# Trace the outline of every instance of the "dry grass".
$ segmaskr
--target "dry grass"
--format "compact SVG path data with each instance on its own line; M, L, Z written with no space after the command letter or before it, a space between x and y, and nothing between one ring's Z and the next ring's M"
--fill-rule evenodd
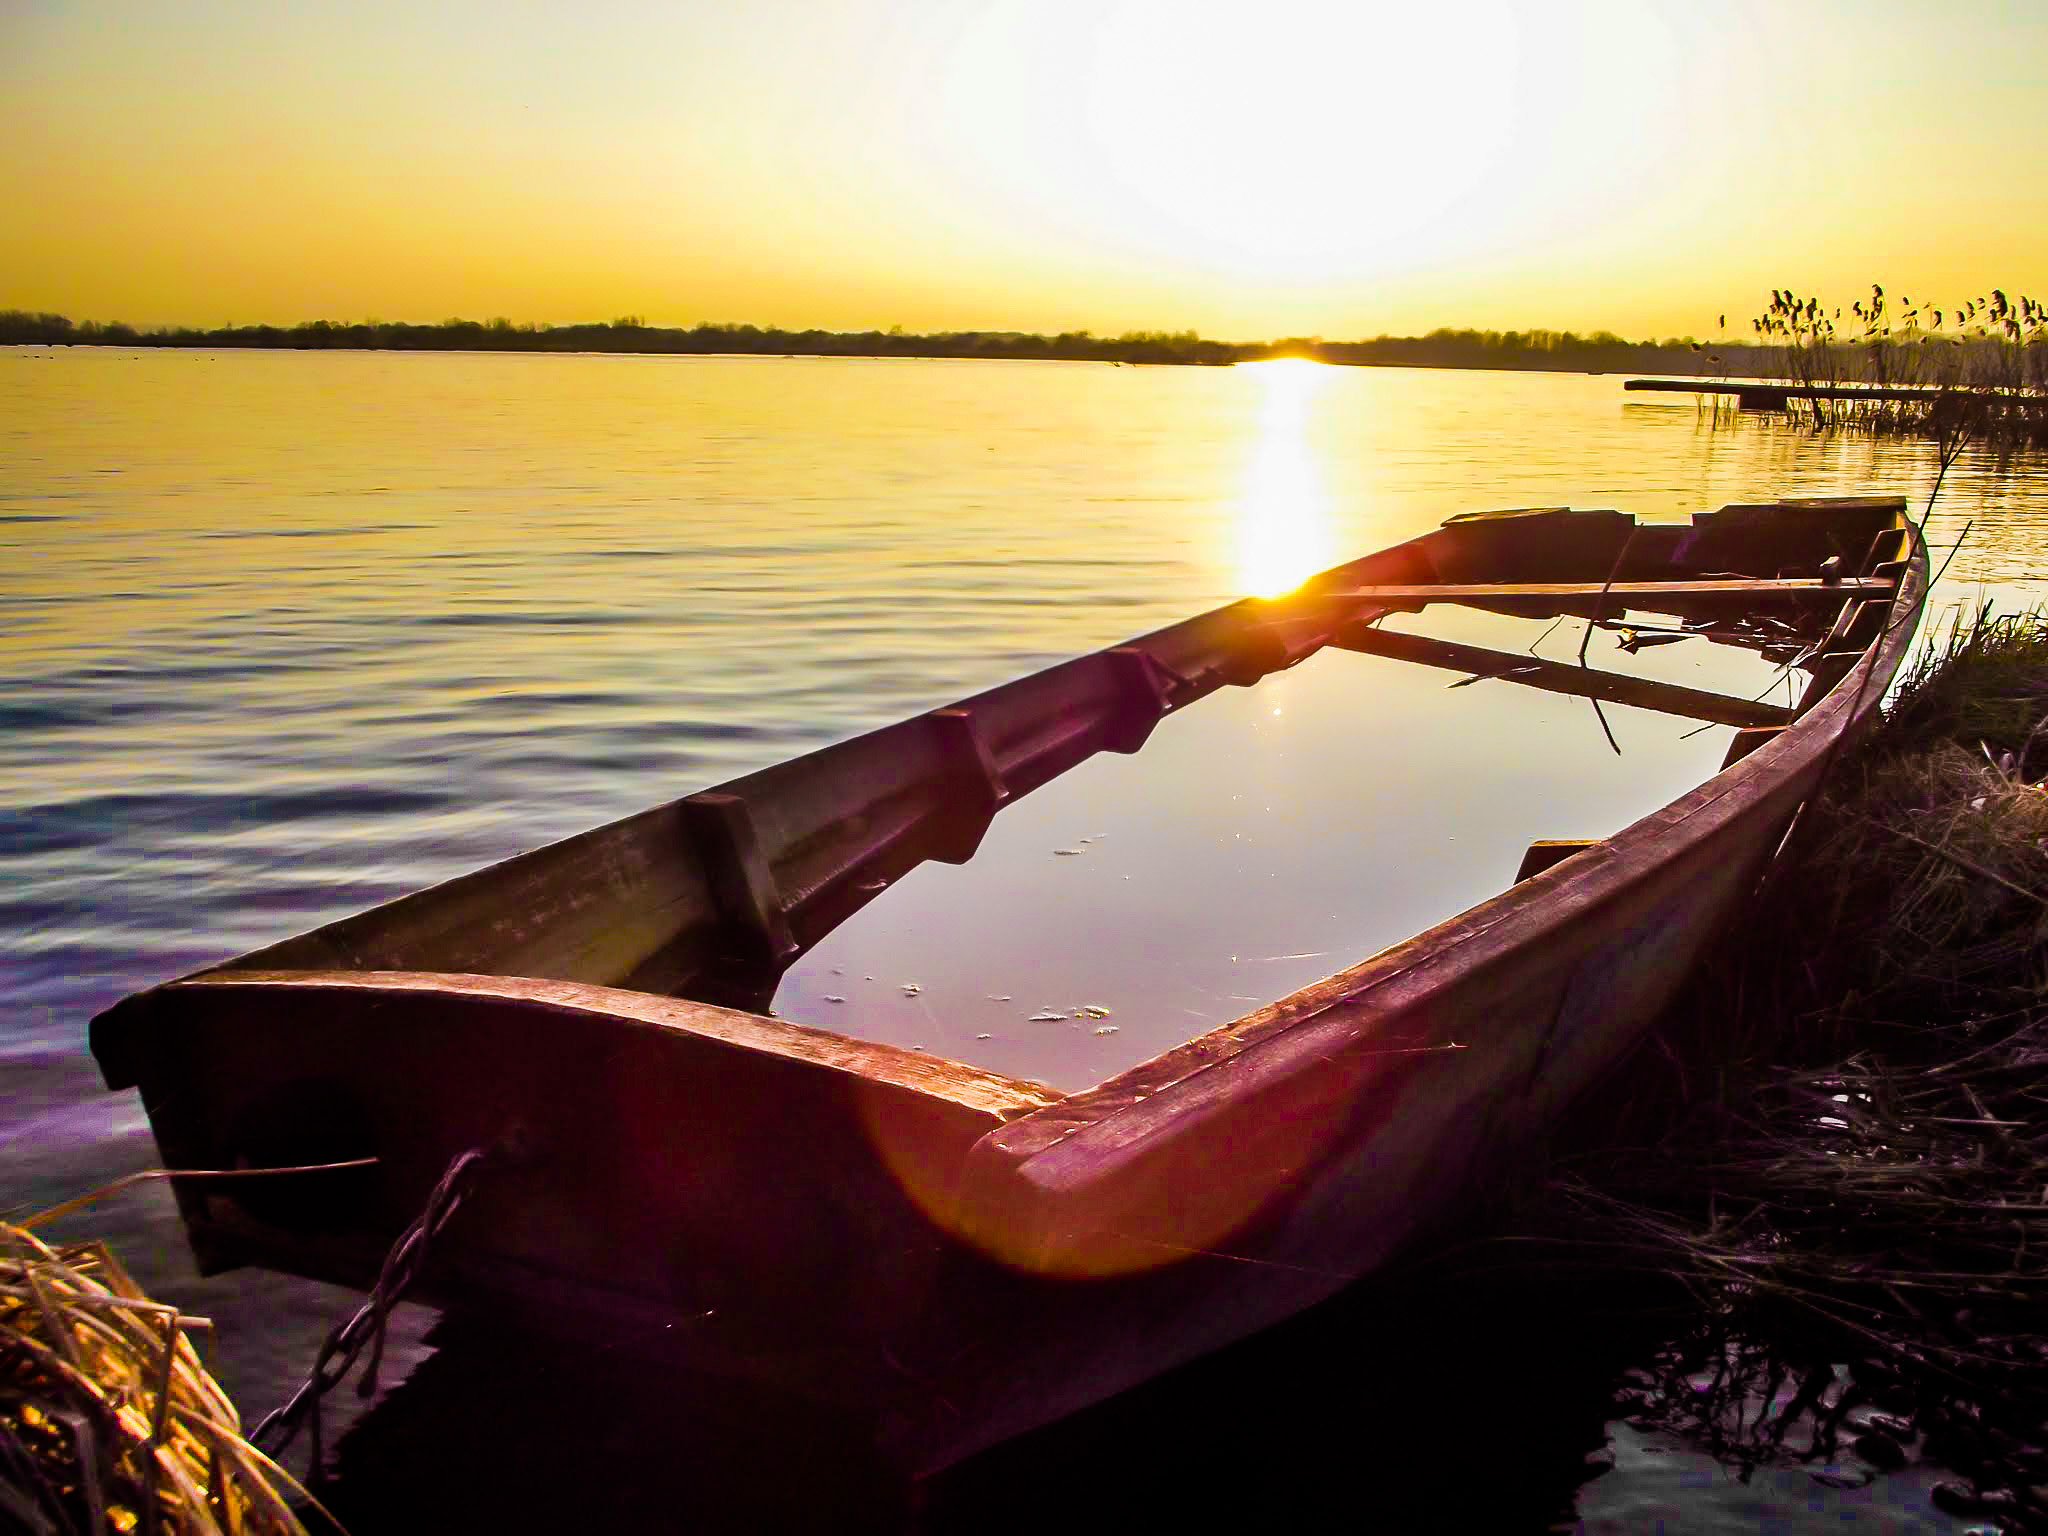
M277 1488L311 1501L284 1471L244 1440L235 1408L200 1362L190 1336L210 1323L148 1299L102 1244L49 1247L23 1227L0 1222L0 1527L31 1533L163 1532L187 1536L250 1532L252 1536L303 1536L304 1526Z
M1589 1113L1635 1141L1579 1156L1552 1183L1539 1227L1550 1236L1676 1277L1692 1294L1688 1323L1634 1386L1631 1411L1644 1422L1685 1431L1735 1462L1855 1457L1876 1468L1917 1453L1968 1478L1941 1491L1942 1507L2020 1528L2048 1528L2048 925L2048 625L2039 614L1993 620L1987 611L1937 644L1864 748L1838 764L1826 793L1805 815L1761 900L1661 1031L1660 1048Z

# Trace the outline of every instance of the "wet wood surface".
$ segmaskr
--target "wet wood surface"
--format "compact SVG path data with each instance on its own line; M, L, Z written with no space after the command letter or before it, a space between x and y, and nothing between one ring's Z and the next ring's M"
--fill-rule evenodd
M1540 658L1527 653L1507 652L1364 625L1352 625L1340 630L1333 643L1342 649L1467 673L1482 680L1501 680L1556 693L1589 697L1687 718L1743 728L1778 728L1794 718L1791 708Z

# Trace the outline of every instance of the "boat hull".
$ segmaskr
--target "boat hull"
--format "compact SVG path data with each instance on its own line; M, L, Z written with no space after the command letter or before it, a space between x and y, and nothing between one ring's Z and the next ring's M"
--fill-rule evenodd
M1510 520L1340 567L1243 636L1215 614L1137 642L1145 661L1069 663L1058 690L1039 679L955 706L975 728L910 723L835 749L829 775L792 764L726 787L727 803L654 812L508 865L499 887L531 893L541 872L605 863L718 914L733 946L769 963L854 899L816 870L860 874L902 857L963 855L996 807L1079 757L1129 740L1131 686L1159 684L1143 720L1337 639L1361 614L1326 595L1376 582L1497 581L1502 568L1557 582L1733 564L1752 543L1767 576L1786 554L1812 563L1845 538L1890 584L1884 600L1843 601L1797 720L1737 737L1738 761L1665 808L1425 933L1078 1095L720 1005L588 980L445 968L455 945L561 946L531 910L498 942L461 928L487 908L483 875L139 995L95 1021L94 1045L112 1086L138 1085L170 1167L268 1166L377 1158L376 1166L278 1184L178 1182L180 1209L204 1267L259 1263L364 1287L452 1158L473 1147L496 1153L424 1276L441 1303L637 1331L711 1376L830 1404L907 1472L929 1472L1276 1322L1338 1291L1462 1207L1639 1040L1767 864L1799 807L1873 711L1911 641L1926 575L1897 503L1857 502L1790 512L1791 534L1751 508L1697 539L1544 519ZM644 925L615 942L588 905L558 901L581 952L624 943L604 964L631 981L686 950ZM905 741L940 746L935 779L971 813L933 815L875 763L903 764ZM670 871L636 839L650 826L673 838L696 825L698 861ZM850 847L818 848L816 826L845 811L849 768L864 798ZM1499 598L1512 611L1600 611L1596 600Z

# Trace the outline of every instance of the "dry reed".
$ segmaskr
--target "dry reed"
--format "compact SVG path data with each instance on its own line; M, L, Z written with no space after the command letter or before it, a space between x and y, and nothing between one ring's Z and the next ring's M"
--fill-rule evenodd
M211 1323L149 1299L101 1243L48 1246L23 1227L0 1222L0 1526L38 1535L161 1532L169 1536L303 1536L304 1526L279 1488L319 1509L287 1473L243 1439L236 1409L202 1364L190 1336Z
M1688 1320L1627 1393L1627 1410L1642 1423L1683 1432L1738 1465L1790 1459L1883 1470L1917 1455L1964 1476L1935 1490L1942 1508L2020 1529L2048 1529L2048 971L2048 621L2038 614L1993 619L1987 610L1934 646L1870 741L1843 761L1803 817L1756 906L1661 1029L1658 1044L1592 1111L1634 1145L1606 1145L1570 1161L1549 1186L1540 1231L1677 1279L1690 1293Z
M1952 307L1888 298L1881 285L1873 285L1869 296L1843 309L1786 289L1772 291L1770 307L1751 321L1761 363L1794 388L1784 413L1818 429L1839 428L2011 445L2048 445L2048 307L2023 294L2012 300L2000 288ZM1927 392L1924 398L1901 400L1832 399L1822 392L1846 387L1901 388Z

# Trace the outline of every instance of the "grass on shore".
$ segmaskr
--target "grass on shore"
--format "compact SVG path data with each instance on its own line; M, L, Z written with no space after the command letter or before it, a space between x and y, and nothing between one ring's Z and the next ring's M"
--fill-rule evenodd
M1585 1115L1617 1136L1561 1165L1535 1212L1535 1230L1576 1259L1609 1259L1673 1276L1691 1293L1683 1327L1634 1382L1626 1406L1640 1424L1681 1432L1733 1463L1858 1461L1881 1470L1918 1454L1969 1479L1936 1487L1940 1507L2019 1529L2048 1529L2048 915L2048 617L1991 617L1988 609L1932 647L1871 738L1837 765L1755 906L1662 1027L1654 1045Z

